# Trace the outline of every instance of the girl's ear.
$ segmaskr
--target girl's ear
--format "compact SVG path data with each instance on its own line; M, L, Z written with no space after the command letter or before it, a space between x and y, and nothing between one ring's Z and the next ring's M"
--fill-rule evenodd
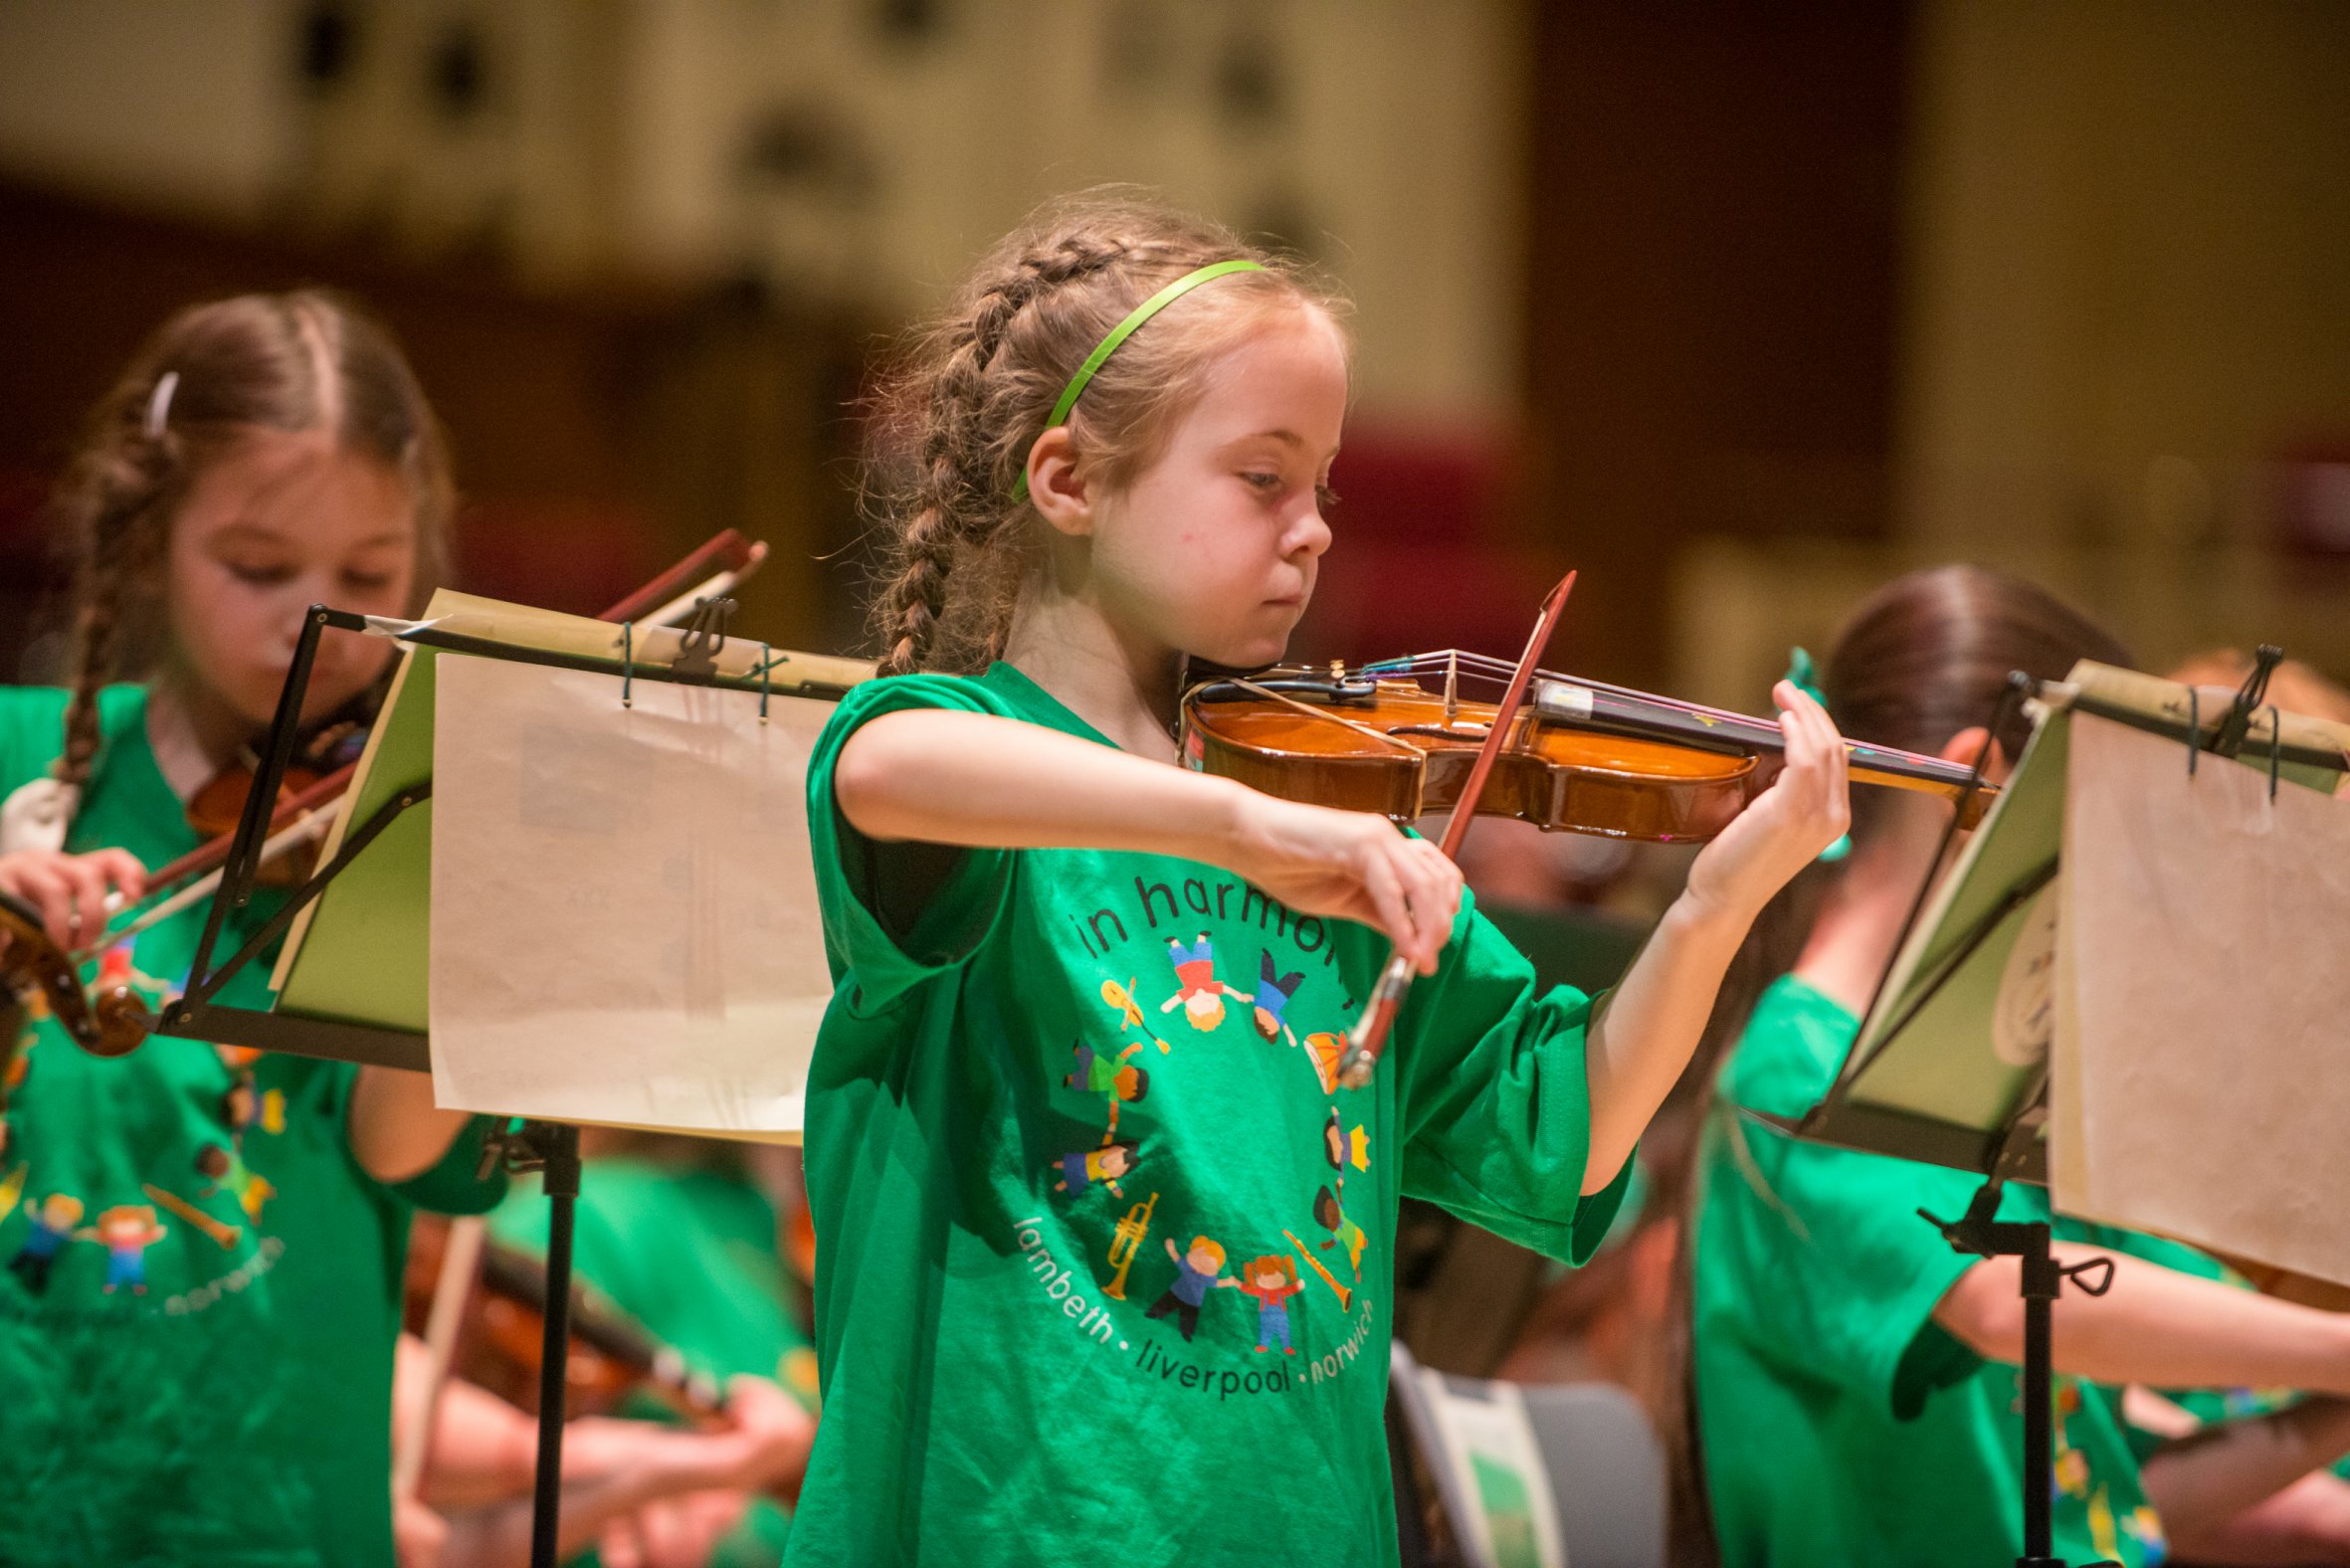
M1987 781L1995 785L2005 782L2012 765L2003 748L1996 740L1991 740L1986 726L1975 725L1959 731L1936 753L1941 759L1967 767L1973 766L1986 741L1990 739L1990 750L1984 762L1984 775Z
M1057 426L1045 431L1031 448L1026 469L1031 503L1048 524L1061 533L1072 537L1088 536L1094 527L1093 490L1079 468L1073 438L1067 426Z

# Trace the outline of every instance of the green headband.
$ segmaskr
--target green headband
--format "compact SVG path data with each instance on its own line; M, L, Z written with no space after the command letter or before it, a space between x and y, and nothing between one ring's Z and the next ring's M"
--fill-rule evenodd
M1079 366L1059 397L1045 427L1048 431L1064 424L1092 377L1123 342L1160 310L1202 284L1235 273L1267 270L1261 262L1238 258L1202 267L1172 282L1142 302L1108 333ZM1027 498L1029 486L1024 464L1011 495L1016 503Z

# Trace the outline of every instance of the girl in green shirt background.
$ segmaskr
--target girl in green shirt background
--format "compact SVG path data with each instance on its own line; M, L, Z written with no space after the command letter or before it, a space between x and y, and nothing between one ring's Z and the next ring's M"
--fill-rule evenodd
M408 1204L483 1209L501 1184L476 1181L466 1118L434 1109L425 1077L158 1039L114 1060L85 1055L50 1020L11 1017L0 1185L0 1562L17 1563L389 1564L389 1384ZM99 407L57 500L80 553L74 688L0 688L0 889L37 908L52 938L70 950L105 929L109 891L136 899L144 871L196 847L185 803L267 728L308 604L402 616L419 609L442 562L451 489L440 433L404 359L382 331L329 297L301 294L234 298L181 312L146 345ZM199 905L154 925L103 959L158 1005L183 982L206 911ZM392 649L376 639L330 638L320 647L306 718L336 714L377 685ZM221 952L235 951L278 906L270 894L227 917ZM266 959L241 975L223 1001L266 1006Z
M1687 888L1604 1008L1569 990L1537 993L1529 964L1465 903L1456 868L1382 819L1276 800L1176 766L1175 711L1188 658L1246 670L1280 659L1333 535L1321 512L1347 402L1347 349L1332 302L1296 270L1209 226L1120 200L1060 206L994 250L915 353L888 406L900 419L882 490L896 556L879 607L887 676L850 693L810 759L808 807L836 993L816 1049L808 1098L808 1184L818 1235L816 1312L825 1405L788 1561L964 1564L1249 1558L1293 1564L1392 1561L1396 1535L1382 1419L1397 1203L1410 1192L1553 1256L1580 1260L1607 1228L1638 1134L1689 1057L1726 964L1764 900L1845 828L1844 750L1817 703L1782 686L1787 771L1692 866ZM1393 943L1422 973L1370 1085L1340 1085L1323 1051L1357 1016ZM1292 1258L1304 1289L1282 1301L1288 1355L1259 1351L1265 1310L1239 1274ZM1066 1155L1129 1141L1117 1183L1066 1181ZM1285 996L1270 1034L1250 1006L1209 1007L1270 972ZM1088 1060L1118 1064L1106 1084L1070 1069Z
M1916 1213L1960 1214L1981 1180L1960 1172L1799 1142L1741 1116L1741 1109L1799 1116L1821 1098L1842 1064L1947 821L1947 803L1874 791L1855 801L1852 854L1801 877L1765 917L1749 955L1776 980L1762 991L1719 1075L1700 1138L1689 1277L1694 1409L1703 1491L1722 1561L1737 1565L1849 1562L1972 1565L2012 1560L2021 1549L2019 1262L1958 1255ZM2298 1388L2350 1395L2350 1319L2254 1295L2219 1281L2217 1265L2191 1248L2055 1217L2058 1259L2115 1258L2113 1288L2101 1298L2067 1290L2055 1307L2056 1373L2056 1553L2066 1561L2350 1562L2350 1487L2317 1472L2350 1446L2350 1405L2328 1397L2157 1446L2125 1425L2118 1386ZM1971 764L1988 742L1987 775L2001 780L2029 733L2020 714L1996 737L1985 732L2010 669L2059 679L2079 657L2126 662L2112 638L2029 583L1978 568L1947 567L1890 583L1853 614L1823 672L1829 710L1852 736ZM2001 1218L2051 1220L2045 1190L2007 1188Z

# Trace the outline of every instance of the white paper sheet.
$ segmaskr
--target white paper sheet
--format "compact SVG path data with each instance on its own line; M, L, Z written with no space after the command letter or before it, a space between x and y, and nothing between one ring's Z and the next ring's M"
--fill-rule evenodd
M2059 1211L2167 1235L2333 1281L2350 1283L2350 1144L2340 1133L2350 1091L2350 803L2286 782L2271 801L2267 770L2205 755L2191 779L2180 741L2079 712L2072 721L2060 917L2050 1138L2053 1197Z
M437 1102L466 1110L762 1138L798 1136L810 1051L832 991L817 908L803 797L807 756L832 704L775 696L762 726L757 694L639 681L627 709L611 677L446 654L440 659L435 747L430 1021Z

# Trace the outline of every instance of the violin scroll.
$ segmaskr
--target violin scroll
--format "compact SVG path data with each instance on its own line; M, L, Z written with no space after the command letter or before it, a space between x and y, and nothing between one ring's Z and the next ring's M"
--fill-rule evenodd
M30 1007L44 1008L83 1050L98 1057L120 1057L135 1051L153 1027L154 1019L145 1002L122 975L104 974L95 991L86 991L74 960L51 939L37 911L13 895L0 892L0 985Z

